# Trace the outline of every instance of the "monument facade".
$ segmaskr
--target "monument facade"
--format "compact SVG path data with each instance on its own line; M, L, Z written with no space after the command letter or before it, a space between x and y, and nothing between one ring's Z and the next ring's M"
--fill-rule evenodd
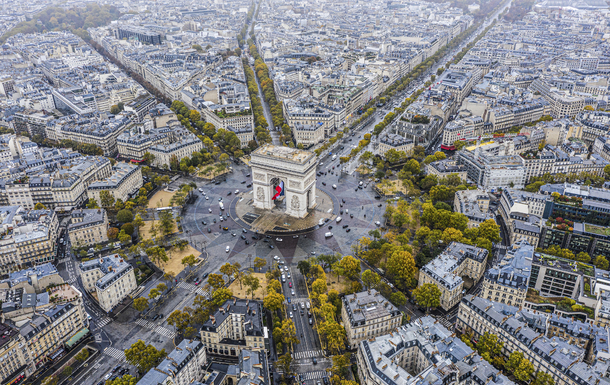
M253 189L253 206L260 209L271 209L278 208L285 204L285 213L291 216L301 218L307 216L308 210L316 207L316 173L317 159L313 152L286 147L267 144L260 147L251 154L250 164L252 173Z

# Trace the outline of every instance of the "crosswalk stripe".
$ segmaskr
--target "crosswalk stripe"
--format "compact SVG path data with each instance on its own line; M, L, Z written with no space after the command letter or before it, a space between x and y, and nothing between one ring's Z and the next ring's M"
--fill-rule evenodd
M296 359L308 358L316 356L323 356L323 354L322 350L310 350L308 351L304 351L296 352L293 354L293 358Z
M108 347L104 350L104 354L105 354L118 360L123 361L125 360L125 356L124 352L118 349L112 347Z

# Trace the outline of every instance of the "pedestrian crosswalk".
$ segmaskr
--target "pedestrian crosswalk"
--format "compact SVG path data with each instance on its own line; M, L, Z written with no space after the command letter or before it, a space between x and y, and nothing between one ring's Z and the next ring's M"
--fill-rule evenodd
M175 337L176 333L164 327L160 326L159 326L154 329L154 331L157 333L173 339Z
M108 317L104 317L101 319L96 321L95 323L98 328L102 328L111 322L112 322L112 319Z
M207 299L211 299L211 296L208 290L205 290L201 287L197 289L196 292L197 295L200 295Z
M295 359L299 359L315 357L319 357L323 356L323 351L321 350L310 350L308 351L301 351L293 353L292 357Z
M177 287L188 290L192 293L196 293L197 295L201 295L208 299L211 298L209 291L205 289L202 287L196 286L190 283L188 283L184 281L180 281L177 285Z
M318 371L316 371L303 373L303 379L306 380L313 380L322 379L322 378L327 376L328 374L326 371L322 370Z
M104 350L104 354L105 354L116 359L120 361L125 361L125 355L123 351L112 347L108 347Z
M196 286L190 283L188 283L184 281L180 281L177 285L180 289L181 288L191 291L194 291L196 288Z
M150 329L151 329L158 334L162 335L169 338L173 338L177 335L176 334L175 332L167 328L162 326L158 326L156 323L142 319L137 319L135 323L140 326Z

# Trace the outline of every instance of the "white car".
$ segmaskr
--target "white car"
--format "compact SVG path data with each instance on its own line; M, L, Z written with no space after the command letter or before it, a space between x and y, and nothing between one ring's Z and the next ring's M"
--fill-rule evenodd
M274 260L279 261L280 260L279 256L275 255L274 258Z
M281 242L283 240L281 238L277 238L275 239L277 242Z
M287 266L286 266L284 266L285 271L287 271L288 273L289 269Z
M379 226L382 224L378 221L377 221L374 223L378 226Z
M204 197L206 198L204 199L209 200L209 197L207 196Z
M203 189L201 188L199 188L198 191L202 193L203 193Z
M291 319L292 317L293 319L293 315L292 311L289 313Z
M228 253L230 250L230 246L226 246L226 252Z
M289 271L287 274L287 278L291 278L291 275Z
M234 194L237 194L235 195L239 194L239 190L235 190Z
M210 214L212 211L212 209L211 208L208 209L209 211Z
M294 296L295 296L295 292L293 288L291 291L291 295Z

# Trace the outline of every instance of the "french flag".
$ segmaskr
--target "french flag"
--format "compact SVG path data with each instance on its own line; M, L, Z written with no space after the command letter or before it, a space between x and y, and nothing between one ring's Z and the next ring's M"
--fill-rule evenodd
M279 185L275 187L276 193L272 198L272 200L276 200L279 196L283 196L284 194L284 183L282 180Z

